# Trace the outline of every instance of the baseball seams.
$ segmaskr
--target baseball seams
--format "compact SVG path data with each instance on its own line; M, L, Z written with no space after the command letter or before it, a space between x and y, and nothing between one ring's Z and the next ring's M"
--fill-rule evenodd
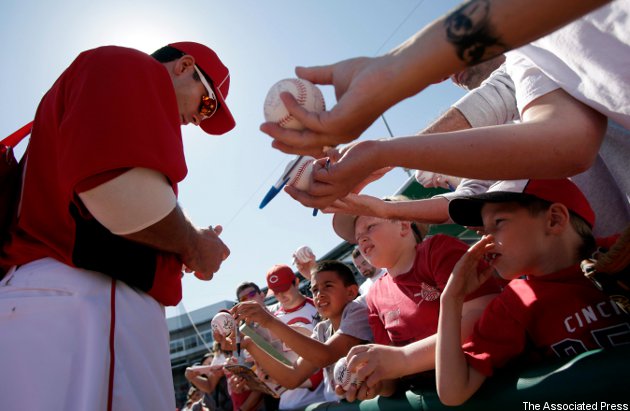
M301 263L306 263L315 259L315 256L312 250L307 246L302 246L294 254L297 261Z
M291 129L300 130L304 128L302 124L289 113L284 104L280 98L280 94L284 92L288 92L293 95L298 104L308 111L320 112L325 110L325 102L322 94L317 86L306 80L295 78L280 80L271 87L265 99L264 106L264 116L266 121L277 123L282 127Z
M312 171L312 158L306 158L301 160L301 164L294 170L295 174L290 180L287 184L301 190L305 190L308 189L310 175Z
M341 357L337 362L334 367L333 376L335 385L340 385L347 392L352 384L359 385L363 382L359 382L355 373L351 373L348 369L348 363L346 357Z
M306 100L307 92L304 82L298 79L289 79L289 81L295 86L297 94L293 94L296 100L302 107L306 104ZM277 122L281 127L286 128L290 121L291 121L295 118L287 112L287 114Z
M233 317L229 313L225 312L218 312L213 318L211 322L211 327L213 331L217 331L220 334L224 336L228 335L234 330L235 326L235 322Z

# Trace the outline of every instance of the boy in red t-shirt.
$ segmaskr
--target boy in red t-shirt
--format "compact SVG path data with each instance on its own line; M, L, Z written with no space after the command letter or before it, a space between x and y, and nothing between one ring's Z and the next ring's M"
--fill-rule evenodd
M596 217L582 192L569 179L499 181L484 194L451 200L449 212L453 221L466 226L483 226L486 235L465 254L455 267L441 298L441 302L436 354L437 389L441 401L447 405L458 405L469 399L493 372L528 349L532 349L545 356L567 357L592 349L630 343L630 322L614 303L581 274L579 263L595 250L595 240L590 232ZM464 298L490 276L493 269L510 282L501 294L489 304L463 347L460 342L459 322ZM485 256L492 266L480 273L476 269Z
M408 221L391 220L367 216L352 216L337 214L333 220L333 227L338 235L351 243L357 243L361 253L373 266L383 268L388 271L372 285L366 299L375 344L354 347L348 354L349 369L357 372L358 380L366 382L358 387L353 386L346 392L338 388L337 393L345 396L348 401L371 398L377 395L390 395L394 392L396 378L435 369L434 351L439 311L439 298L455 264L466 251L466 244L457 239L444 235L436 235L423 240L422 236L426 233L426 226ZM467 296L463 316L460 322L462 335L467 336L488 302L499 293L501 287L493 280L489 280L478 290Z

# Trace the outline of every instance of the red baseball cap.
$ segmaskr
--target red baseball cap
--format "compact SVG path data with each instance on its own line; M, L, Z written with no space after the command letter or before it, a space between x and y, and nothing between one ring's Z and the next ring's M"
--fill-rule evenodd
M219 105L217 112L209 118L202 121L200 127L207 133L213 135L221 135L233 129L236 123L225 101L229 91L230 79L229 69L223 64L215 52L206 46L195 42L178 42L169 44L169 46L194 57L196 65L206 74L207 78L211 80Z
M454 222L461 225L474 227L483 226L481 211L483 204L489 202L506 202L517 201L528 196L537 198L552 203L560 203L566 206L569 210L582 218L593 228L595 221L595 214L581 190L568 178L562 179L547 179L511 180L499 181L491 186L486 193L452 199L449 204L449 215Z
M294 283L296 278L297 278L293 271L289 266L285 265L275 265L269 269L266 275L267 287L275 293L280 292L284 292L288 290Z

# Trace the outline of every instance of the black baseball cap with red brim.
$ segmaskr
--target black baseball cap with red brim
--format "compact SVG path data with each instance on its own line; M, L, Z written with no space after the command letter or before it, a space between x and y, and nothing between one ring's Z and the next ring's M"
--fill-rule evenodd
M195 63L204 73L211 82L216 94L219 105L217 112L215 114L201 122L200 127L207 133L213 135L221 135L233 129L236 123L225 101L229 91L230 79L229 69L224 65L215 52L206 46L195 42L176 42L168 45L195 58Z
M546 179L512 180L499 181L491 186L488 191L482 194L452 199L449 204L449 215L454 222L463 226L476 227L483 226L481 211L484 204L490 202L497 203L518 201L527 197L534 197L552 203L560 203L566 206L568 210L579 216L593 228L595 221L595 214L583 193L570 179Z

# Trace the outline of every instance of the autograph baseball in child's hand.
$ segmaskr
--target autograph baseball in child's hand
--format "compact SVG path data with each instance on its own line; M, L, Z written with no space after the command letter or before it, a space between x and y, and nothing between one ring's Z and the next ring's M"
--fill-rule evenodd
M357 377L355 373L351 373L348 369L348 365L346 357L341 357L335 365L333 374L334 376L334 381L336 385L340 385L346 392L352 384L358 384Z

